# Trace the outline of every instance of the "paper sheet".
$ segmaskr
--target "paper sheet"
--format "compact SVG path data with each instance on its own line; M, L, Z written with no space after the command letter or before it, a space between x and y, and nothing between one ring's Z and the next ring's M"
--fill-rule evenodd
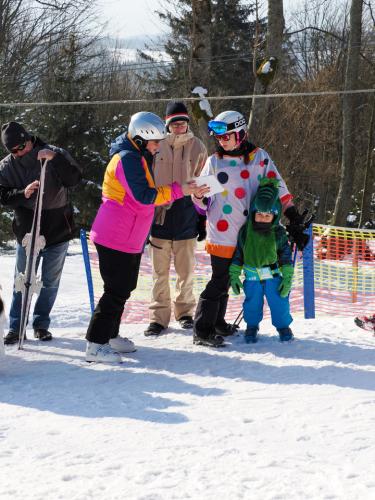
M199 187L200 185L206 184L210 189L209 193L205 196L213 196L213 195L224 191L224 189L222 185L217 179L215 175L205 175L207 176L203 176L197 177L193 179Z

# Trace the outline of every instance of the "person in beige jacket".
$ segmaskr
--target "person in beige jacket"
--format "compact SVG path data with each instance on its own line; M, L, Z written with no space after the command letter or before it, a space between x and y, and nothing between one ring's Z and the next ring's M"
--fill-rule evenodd
M199 241L205 238L205 217L199 216L189 195L169 205L157 208L153 225L151 229L150 248L153 270L153 284L150 308L150 324L144 332L146 336L159 334L168 327L171 318L172 306L169 277L172 259L176 273L176 287L174 303L174 316L179 322L182 328L192 328L196 302L193 293L193 276L195 264L195 252L197 236ZM189 117L186 106L181 102L170 101L167 106L165 119L168 133L166 140L160 143L160 149L154 164L154 178L156 187L174 182L184 183L199 175L207 158L207 151L202 141L195 136L189 128Z

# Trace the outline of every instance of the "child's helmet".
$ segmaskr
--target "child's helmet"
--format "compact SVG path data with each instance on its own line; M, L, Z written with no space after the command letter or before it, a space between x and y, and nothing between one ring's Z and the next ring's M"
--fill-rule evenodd
M212 120L208 123L208 127L210 131L214 134L219 135L229 132L238 132L242 130L246 131L247 126L245 117L240 113L236 111L224 111L218 115Z
M261 212L269 212L278 213L279 188L280 181L275 178L267 178L265 177L260 180L258 189L255 197L253 203L254 210Z
M149 112L138 112L132 116L129 124L128 131L129 136L140 146L146 146L148 140L161 140L166 139L167 133L164 121L160 117L153 113Z
M281 215L282 209L281 203L279 199L279 180L274 178L261 178L256 195L251 205L251 216L254 229L260 232L268 232L271 228L279 223ZM272 222L255 222L255 216L256 212L271 213L274 215Z
M231 110L222 112L218 115L212 120L208 122L208 128L211 135L215 135L219 136L226 133L230 133L235 132L236 134L237 143L240 144L244 139L246 137L247 125L245 117L240 113L236 111L229 111Z

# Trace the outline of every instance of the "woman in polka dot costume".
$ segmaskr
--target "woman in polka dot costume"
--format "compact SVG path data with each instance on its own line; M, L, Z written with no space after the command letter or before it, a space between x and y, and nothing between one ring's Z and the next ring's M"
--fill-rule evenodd
M201 175L215 175L225 190L209 198L193 198L198 210L207 215L207 231L206 250L211 256L212 276L205 289L200 296L194 320L194 343L217 347L223 345L223 336L233 334L232 326L225 322L225 315L228 298L229 280L229 267L236 247L239 230L246 221L250 204L257 191L260 179L264 177L280 179L279 192L283 210L293 206L292 197L277 169L266 151L251 144L247 139L247 124L243 115L235 111L224 111L209 123L209 130L217 141L217 151L207 159Z

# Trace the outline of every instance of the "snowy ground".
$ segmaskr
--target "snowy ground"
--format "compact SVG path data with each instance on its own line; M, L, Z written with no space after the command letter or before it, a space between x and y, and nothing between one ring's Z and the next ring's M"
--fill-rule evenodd
M126 357L120 366L89 365L83 361L85 327L90 317L81 256L76 245L67 259L60 291L53 317L54 339L50 344L29 340L21 353L13 346L6 348L7 356L0 361L0 499L124 499L129 500L200 499L375 499L375 337L355 327L351 319L332 318L309 321L298 319L292 325L297 338L293 344L280 345L268 320L262 326L260 343L253 347L246 346L240 336L230 339L227 349L213 350L193 346L190 335L176 327L157 340L142 336L143 325L127 325L122 332L136 341L139 351ZM0 273L4 297L9 304L15 255L3 253L0 257Z

